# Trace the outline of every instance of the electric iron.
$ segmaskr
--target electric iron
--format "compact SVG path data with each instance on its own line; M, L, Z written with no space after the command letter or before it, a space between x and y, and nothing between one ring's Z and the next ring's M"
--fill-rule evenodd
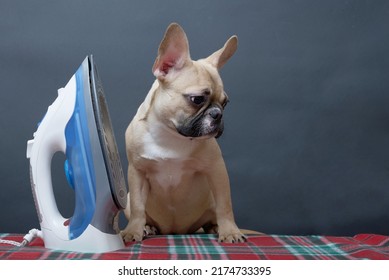
M64 88L58 89L58 97L48 109L34 134L34 138L27 143L27 156L30 160L30 171L32 191L37 211L43 239L46 248L71 251L94 253L112 251L124 248L124 244L121 237L113 228L114 219L118 212L126 206L127 198L127 190L102 85L92 56L88 56ZM63 152L66 156L64 167L67 180L70 186L74 189L75 197L75 207L73 216L69 219L64 218L59 211L55 199L52 185L51 170L51 162L53 155L58 152Z

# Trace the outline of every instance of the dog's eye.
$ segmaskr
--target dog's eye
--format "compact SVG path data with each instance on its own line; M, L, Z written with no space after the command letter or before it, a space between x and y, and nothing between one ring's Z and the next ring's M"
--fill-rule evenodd
M205 104L206 98L207 97L203 96L199 95L201 96L191 96L189 97L190 101L196 105L202 105L204 102Z

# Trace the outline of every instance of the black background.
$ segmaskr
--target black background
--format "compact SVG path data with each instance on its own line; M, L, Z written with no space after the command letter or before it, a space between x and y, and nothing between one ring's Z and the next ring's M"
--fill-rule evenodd
M55 98L57 89L65 85L87 54L94 54L104 86L123 166L127 166L124 143L124 131L147 93L154 79L151 70L159 44L168 23L179 22L188 34L193 59L205 57L221 47L232 34L239 36L239 50L220 72L231 101L225 112L225 132L219 141L229 170L235 215L238 226L275 234L312 234L351 235L364 232L389 234L389 33L389 1L300 1L296 0L262 1L24 1L1 0L0 5L0 93L1 154L0 232L25 232L39 226L30 187L26 143L36 129L36 125ZM61 212L66 216L72 215L74 201L73 194L65 184L62 168L64 157L56 156L52 167L56 196Z

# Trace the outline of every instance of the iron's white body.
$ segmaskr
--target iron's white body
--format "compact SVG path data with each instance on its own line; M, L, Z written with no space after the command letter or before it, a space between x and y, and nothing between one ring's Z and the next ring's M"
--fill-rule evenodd
M76 79L74 75L65 87L58 90L58 96L52 105L48 107L48 111L34 134L34 139L28 141L27 148L27 156L30 160L31 176L31 183L38 214L45 247L53 249L82 252L97 253L116 250L124 248L124 244L119 234L112 234L103 232L90 224L79 237L72 239L69 238L69 234L68 221L62 216L57 207L52 186L51 171L51 162L53 155L57 152L61 152L65 153L66 147L65 128L71 117L75 106L76 98Z
M114 234L110 234L104 233L97 229L91 225L89 225L82 235L75 239L71 240L67 239L63 239L57 235L57 232L42 227L43 238L46 248L61 250L80 252L91 253L100 253L122 249L125 247L120 235Z

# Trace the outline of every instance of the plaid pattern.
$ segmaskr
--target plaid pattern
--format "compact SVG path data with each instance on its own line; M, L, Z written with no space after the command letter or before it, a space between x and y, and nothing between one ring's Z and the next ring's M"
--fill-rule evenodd
M127 243L125 249L101 254L91 254L49 250L44 248L42 239L37 238L26 247L22 248L0 243L0 259L109 259L113 260L132 259L138 260L157 259L187 259L185 260L208 259L225 260L229 259L240 260L258 259L283 260L294 260L298 259L309 260L361 259L384 259L389 260L389 236L385 236L369 234L362 234L351 237L299 236L267 235L249 235L247 243L233 244L218 243L216 235L200 234L193 235L173 235L149 237L142 242L137 243L133 242ZM0 238L21 242L23 235L0 234Z

